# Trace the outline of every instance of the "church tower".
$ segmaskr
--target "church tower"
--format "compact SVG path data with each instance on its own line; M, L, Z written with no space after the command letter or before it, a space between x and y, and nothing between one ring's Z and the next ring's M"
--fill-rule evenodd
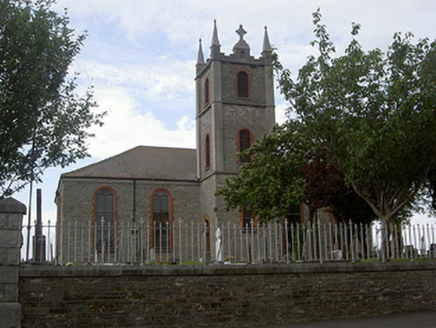
M223 199L214 195L223 185L225 179L238 173L240 166L252 159L239 157L238 153L250 147L254 141L271 132L275 122L274 93L273 74L271 64L271 48L266 27L265 28L262 52L259 58L251 57L249 45L244 38L246 32L241 24L236 31L238 39L233 48L233 53L229 55L222 54L215 20L210 51L210 56L205 62L201 41L200 42L196 68L196 86L197 174L201 183L200 192L200 207L206 221L216 227L217 222L221 224L243 222L243 215L238 213L225 213Z

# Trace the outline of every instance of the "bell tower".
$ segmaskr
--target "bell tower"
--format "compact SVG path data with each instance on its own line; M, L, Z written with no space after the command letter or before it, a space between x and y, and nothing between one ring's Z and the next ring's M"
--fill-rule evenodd
M264 32L262 52L258 58L251 56L249 45L244 38L247 33L241 24L235 32L239 37L233 48L233 53L229 55L222 53L218 36L217 25L215 20L210 51L210 56L205 62L201 40L199 47L196 68L196 106L197 174L201 184L200 192L202 210L212 222L222 222L231 221L235 224L239 214L227 213L223 210L223 200L214 195L223 185L224 180L228 177L237 174L241 166L251 158L241 158L237 154L253 144L255 140L271 132L275 122L274 93L273 73L271 63L271 48L266 27Z

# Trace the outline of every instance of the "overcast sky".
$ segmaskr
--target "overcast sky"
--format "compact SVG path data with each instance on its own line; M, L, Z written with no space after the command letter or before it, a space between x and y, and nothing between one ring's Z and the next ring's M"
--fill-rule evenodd
M362 27L358 38L365 50L379 48L385 52L395 32L412 32L417 39L427 37L433 40L436 36L436 1L432 0L326 0L322 1L298 0L228 0L212 1L206 0L160 1L142 0L58 0L54 8L61 13L67 7L71 25L79 34L87 30L88 35L81 52L77 57L72 70L79 73L79 92L90 86L94 86L96 100L99 104L98 111L108 111L104 127L92 129L96 136L88 141L91 157L65 169L49 169L43 177L44 183L34 186L43 190L44 220L55 221L54 197L60 174L106 158L140 145L195 148L195 93L194 78L199 38L203 39L204 56L209 57L214 18L217 20L218 32L222 52L229 54L239 38L235 32L241 23L247 32L245 39L251 47L251 54L258 57L261 51L265 25L267 26L271 44L276 48L281 62L295 74L304 63L307 57L316 51L309 44L313 37L312 13L321 7L323 19L340 56L349 41L352 22L360 23ZM287 105L277 92L276 96L277 118L282 123ZM27 205L29 193L27 189L13 196Z

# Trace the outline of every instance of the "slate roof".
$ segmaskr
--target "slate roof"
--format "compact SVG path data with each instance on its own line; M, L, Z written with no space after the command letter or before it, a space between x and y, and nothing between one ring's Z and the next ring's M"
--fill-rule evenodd
M139 146L125 152L74 171L62 174L60 178L96 178L145 179L168 180L192 180L197 181L196 172L196 149L169 148L144 146Z

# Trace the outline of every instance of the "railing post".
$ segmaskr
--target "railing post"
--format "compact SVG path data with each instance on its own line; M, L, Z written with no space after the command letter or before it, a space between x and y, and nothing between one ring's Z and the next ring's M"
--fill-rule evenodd
M97 243L98 243L97 239L97 235L98 223L97 218L93 224L93 235L94 240L93 241L93 246L92 244L94 251L94 263L96 263L98 262L98 258Z
M370 245L373 246L372 243L372 235L370 235L369 230L370 232L369 224L366 224L365 227L366 240L367 252L367 259L370 259L371 254L370 251Z
M67 251L66 252L67 258L65 262L69 262L71 261L70 256L70 227L71 223L69 220L67 223L66 232L67 236L66 241L66 247Z
M105 263L105 248L104 231L104 224L105 222L104 217L103 215L100 221L101 225L101 252L100 257L101 263Z
M119 234L118 227L118 222L115 222L114 220L114 230L112 234L114 239L114 264L117 264L118 262L118 232Z
M182 220L180 216L179 219L179 265L182 265Z
M254 237L254 221L255 220L251 219L251 250L250 248L251 252L249 253L251 253L250 258L251 256L251 261L252 263L256 262L255 257Z
M430 236L430 227L428 223L426 225L427 234L427 238L428 242L427 243L429 246L429 250L427 256L428 258L433 259L434 257L433 251L434 252Z
M249 234L249 226L247 223L245 227L245 231L246 233L244 235L245 243L246 247L245 248L246 262L248 263L250 259L249 250L249 238L247 238L247 234Z
M47 234L47 241L50 252L49 253L47 256L47 258L50 262L51 261L53 260L53 256L51 244L51 240L50 236L51 232L51 224L50 220L48 220L48 224L47 229L48 229Z
M413 226L411 223L409 226L409 258L412 262L414 259L414 255L413 244L414 246L413 239Z
M286 257L286 261L289 265L289 244L288 227L288 221L285 217L285 237Z
M352 262L356 261L355 260L355 256L354 251L355 251L354 246L354 240L353 225L351 219L349 222L350 240L350 244L351 252Z
M301 244L300 235L300 234L302 227L300 224L301 223L297 223L296 227L297 233L296 231L297 239L297 249L298 261L301 261L302 259L302 253L300 242ZM303 240L304 238L304 230L303 232ZM304 240L303 242L303 247L304 245Z
M399 243L398 232L398 228L397 224L394 224L393 239L394 241L395 253L393 257L398 259L400 258L399 253Z
M269 222L268 225L269 245L270 261L271 263L273 260L273 255L272 238L272 228L271 224L273 223Z
M202 249L203 257L203 264L206 264L207 262L207 233L208 235L207 228L208 230L207 222L205 221L203 221L202 225L203 225L202 229L203 241L202 245L203 245ZM210 235L210 232L209 233Z
M142 217L141 216L139 223L139 238L140 256L140 264L141 266L144 265L144 221Z
M91 224L87 225L85 223L85 228L88 234L88 241L87 246L88 252L88 256L87 258L88 262L91 262L91 248L92 250L91 240L92 226Z
M291 223L291 239L292 257L292 261L296 262L297 258L295 250L297 249L297 253L299 249L299 245L298 244L299 242L298 233L299 235L298 228L296 229L293 227L295 226L294 223ZM298 241L295 241L295 235L297 235L297 237Z
M231 243L231 226L229 221L227 222L228 236L227 244L228 246L228 259L230 263L232 262Z
M77 243L78 245L77 240L77 228L78 224L77 220L75 221L74 222L74 243L73 241L74 245L73 247L74 249L74 258L73 262L77 262Z
M275 221L274 224L274 245L273 249L274 251L273 259L276 261L278 261L279 257L279 255L277 251L278 237L277 225L277 221Z
M416 225L413 225L413 237L414 241L412 245L413 245L412 254L413 257L412 260L415 258L415 245L417 245L416 236Z
M329 243L331 246L331 230L329 230L330 232L329 238L328 240L327 231L327 225L326 223L322 226L324 226L324 240L325 252L324 256L327 261L328 257L328 251ZM330 222L329 223L330 225ZM330 226L329 227L330 229Z
M321 229L322 225L319 219L318 221L318 241L319 255L320 263L323 263L322 244L322 234Z
M169 252L171 251L171 247L174 247L174 243L170 240L170 232L169 227L170 229L169 222L170 221L166 221L164 230L166 238L165 237L166 243L166 244L164 248L166 252L166 261L168 264L169 260Z

